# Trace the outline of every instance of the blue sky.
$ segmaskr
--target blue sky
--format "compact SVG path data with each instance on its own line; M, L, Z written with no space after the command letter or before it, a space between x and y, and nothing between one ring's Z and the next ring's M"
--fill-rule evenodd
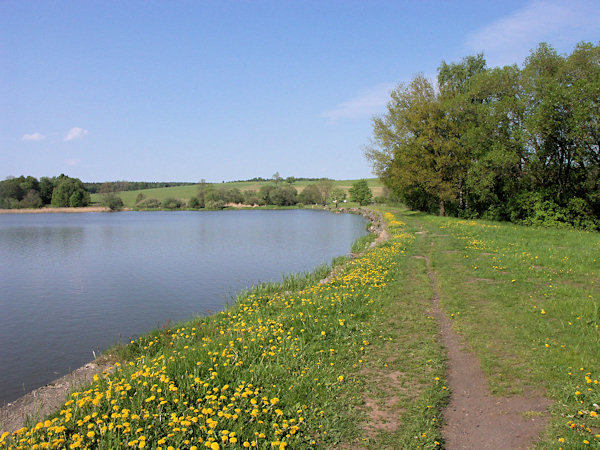
M520 63L541 40L551 43L560 53L570 53L578 41L600 41L600 4L597 0L497 1L339 1L329 0L307 1L51 1L3 0L0 4L0 177L25 175L52 176L62 173L88 181L125 180L150 181L227 181L274 174L341 179L371 177L371 169L362 152L371 135L371 116L384 112L390 89L421 72L433 77L441 61L451 62L482 50L490 66Z

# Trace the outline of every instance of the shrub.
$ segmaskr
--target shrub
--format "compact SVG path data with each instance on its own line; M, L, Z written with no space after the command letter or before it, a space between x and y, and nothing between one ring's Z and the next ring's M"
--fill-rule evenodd
M188 207L191 209L199 209L200 207L200 203L197 197L191 197L188 203Z
M124 204L121 198L113 192L102 194L102 205L108 207L112 211L117 211L123 208Z
M139 203L137 206L142 209L157 209L161 207L161 203L158 199L152 198L147 198Z
M172 210L181 208L182 204L182 202L178 199L176 199L171 197L167 197L163 202L163 207L167 209L171 209Z
M285 185L279 186L270 191L269 196L270 201L269 203L274 205L281 206L290 206L296 204L297 200L297 191L293 186L289 185Z
M225 206L225 204L223 200L208 200L206 203L205 207L208 209L214 209L212 210L219 209L223 209Z

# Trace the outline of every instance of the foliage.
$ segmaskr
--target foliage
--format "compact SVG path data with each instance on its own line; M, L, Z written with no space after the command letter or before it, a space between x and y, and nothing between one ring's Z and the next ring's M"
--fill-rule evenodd
M121 198L113 192L109 192L102 195L102 205L108 207L112 211L117 211L123 208L124 204Z
M51 203L53 207L78 207L87 206L90 201L90 195L84 188L83 183L78 178L71 178L62 174L55 180L55 187L53 191Z
M178 199L176 199L172 197L165 199L162 203L163 208L174 210L174 209L178 209L182 207L182 202Z
M336 207L336 209L339 203L343 203L346 199L346 193L343 189L339 188L334 188L330 193L328 198L328 202L331 203L335 203Z
M279 185L269 193L269 199L271 204L278 206L289 206L297 204L297 189L290 185Z
M333 180L327 178L323 178L318 180L315 184L321 194L322 204L325 206L330 193L334 187L334 183Z
M259 205L261 201L257 191L253 190L247 190L243 192L244 196L244 203L248 205L254 206L255 205Z
M488 69L482 55L470 56L457 63L442 63L438 69L437 86L420 74L407 85L400 85L392 92L386 113L373 119L373 138L365 153L382 182L411 208L466 217L483 217L540 224L596 228L600 223L600 46L580 42L570 55L561 56L549 45L542 43L527 58L522 68L515 66Z
M167 187L190 186L197 184L192 182L146 182L126 181L120 181L99 183L89 182L84 183L86 190L91 193L123 192L146 189L154 189Z
M140 209L157 209L161 207L161 201L157 199L153 198L147 198L140 201L136 206Z
M362 207L371 203L373 196L371 191L368 186L367 182L364 178L355 182L349 191L350 196L350 200L354 202L358 202Z
M225 208L225 204L223 200L217 199L215 200L207 200L205 206L206 209L216 210Z
M320 204L324 201L320 190L318 186L314 183L306 186L303 190L299 195L299 201L305 204Z
M188 203L188 207L191 209L199 209L200 207L200 203L197 197L191 197Z

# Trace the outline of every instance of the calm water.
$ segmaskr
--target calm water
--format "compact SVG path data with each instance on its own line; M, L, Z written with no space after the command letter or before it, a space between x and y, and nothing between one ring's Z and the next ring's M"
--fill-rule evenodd
M261 281L279 281L284 273L307 271L340 255L347 254L353 241L365 234L365 220L359 216L303 210L282 211L154 212L0 215L0 405L44 384L93 359L93 351L97 353L120 340L125 342L169 320L176 321L221 310L240 289Z

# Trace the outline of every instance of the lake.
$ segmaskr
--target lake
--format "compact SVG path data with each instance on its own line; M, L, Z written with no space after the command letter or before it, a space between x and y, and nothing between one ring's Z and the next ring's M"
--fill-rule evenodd
M0 406L73 370L91 360L103 350L120 341L124 343L168 321L174 322L223 310L227 303L231 304L239 290L264 281L280 281L283 274L309 271L337 256L348 254L353 241L366 234L366 220L359 216L307 210L252 210L242 211L82 213L62 214L0 214Z

